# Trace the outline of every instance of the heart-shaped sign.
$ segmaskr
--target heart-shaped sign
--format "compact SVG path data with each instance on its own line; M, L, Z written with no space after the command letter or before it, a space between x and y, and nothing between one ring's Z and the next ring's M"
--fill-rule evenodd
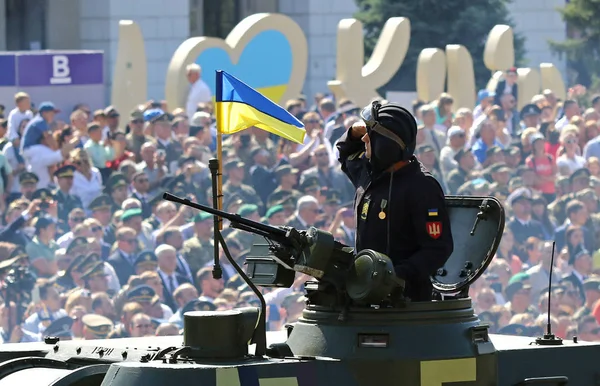
M207 37L193 38L186 40L175 53L168 68L165 94L169 106L185 106L189 86L185 76L186 65L196 62L202 67L202 78L208 85L214 96L215 90L215 70L223 70L233 75L277 103L283 103L298 96L302 91L307 70L308 58L307 41L300 27L289 17L279 14L254 14L241 21L231 32L225 40Z

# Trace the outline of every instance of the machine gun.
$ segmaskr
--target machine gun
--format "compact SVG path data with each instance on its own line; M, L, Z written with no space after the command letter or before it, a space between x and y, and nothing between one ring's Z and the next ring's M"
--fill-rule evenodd
M345 304L351 299L355 304L370 305L382 305L397 287L404 288L403 281L396 277L391 260L383 254L368 250L362 251L356 257L352 248L335 241L331 233L312 227L306 230L298 230L292 227L276 227L256 222L252 220L193 202L164 192L163 199L194 208L228 220L233 228L249 232L258 236L246 261L248 278L256 285L268 287L291 287L297 271L315 278L316 282L307 284L308 298L314 302L330 306Z

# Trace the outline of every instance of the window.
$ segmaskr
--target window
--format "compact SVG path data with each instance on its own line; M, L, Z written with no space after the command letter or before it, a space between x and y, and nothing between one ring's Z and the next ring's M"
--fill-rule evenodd
M240 0L229 0L209 1L205 0L203 7L203 19L204 29L202 35L207 36L225 38L238 23L241 19L241 7Z

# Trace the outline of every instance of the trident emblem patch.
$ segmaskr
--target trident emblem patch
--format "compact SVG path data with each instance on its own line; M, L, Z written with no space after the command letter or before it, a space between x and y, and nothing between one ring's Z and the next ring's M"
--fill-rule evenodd
M427 232L431 238L436 239L437 239L441 236L442 230L442 223L440 222L427 222L426 224L426 228Z

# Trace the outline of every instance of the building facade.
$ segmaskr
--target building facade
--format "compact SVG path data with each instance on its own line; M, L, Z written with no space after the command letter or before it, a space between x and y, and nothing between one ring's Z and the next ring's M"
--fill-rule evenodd
M0 27L0 50L77 49L103 50L105 54L105 80L110 87L117 50L119 20L128 19L138 23L143 33L148 64L148 98L159 99L164 98L164 79L171 56L180 44L191 36L212 36L225 37L238 22L248 15L259 12L277 12L288 15L298 23L307 36L309 51L308 69L304 92L307 96L319 92L327 92L327 81L335 78L336 42L337 25L340 19L352 17L357 8L353 0L126 0L0 0ZM528 0L512 2L510 9L518 31L526 35L527 65L533 67L542 62L553 62L563 71L565 66L549 51L547 39L560 40L565 38L566 28L555 8L564 4L564 0Z

